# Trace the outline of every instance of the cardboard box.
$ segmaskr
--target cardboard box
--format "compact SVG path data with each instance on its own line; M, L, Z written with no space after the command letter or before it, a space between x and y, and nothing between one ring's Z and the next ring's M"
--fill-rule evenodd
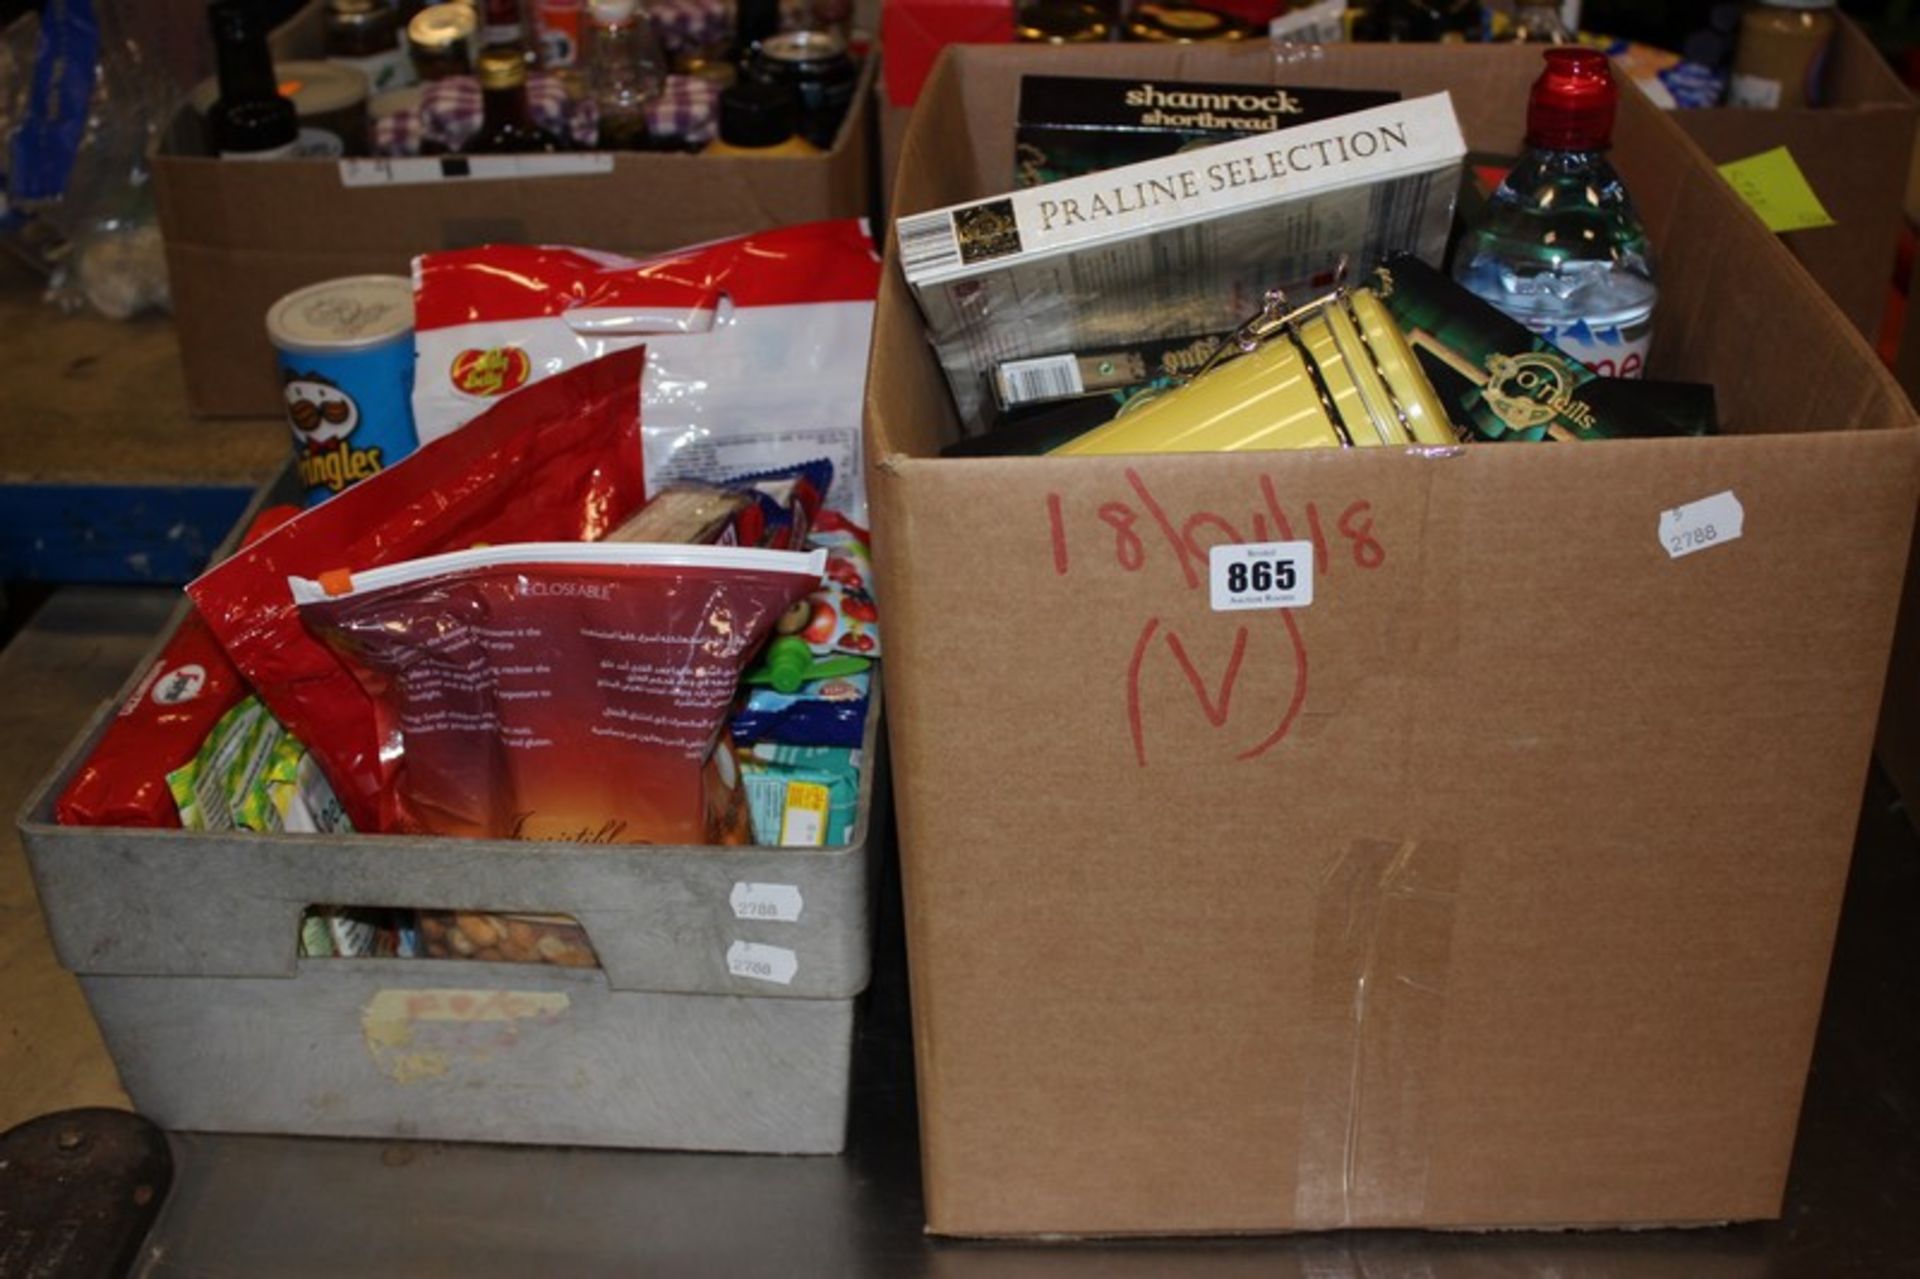
M1876 745L1876 756L1906 803L1909 819L1920 828L1920 558L1910 561L1893 653L1888 672Z
M1886 310L1914 140L1916 113L1913 97L1855 22L1840 17L1826 72L1831 104L1825 108L1771 111L1730 108L1676 111L1675 118L1716 164L1739 160L1782 145L1787 146L1837 225L1786 234L1781 239L1868 339L1877 338Z
M334 277L364 273L407 273L411 258L421 252L500 241L565 244L631 254L657 252L776 226L869 213L872 84L879 59L870 57L835 145L824 157L727 158L679 154L613 154L598 173L491 180L468 178L390 185L346 186L341 161L305 160L247 166L192 153L198 121L184 115L154 166L155 191L166 250L190 408L202 415L277 415L283 410L264 318L272 302L297 287Z
M1876 745L1877 758L1906 802L1909 820L1920 828L1920 560L1910 562ZM1896 348L1895 372L1910 398L1920 402L1920 307L1914 304L1920 296L1920 258L1916 258L1910 269L1902 326ZM1916 161L1910 173L1905 215L1912 220L1920 210L1920 139L1916 140Z
M1245 1232L1360 1226L1495 1227L1717 1222L1778 1212L1830 953L1920 484L1920 434L1910 405L1871 351L1668 117L1626 94L1615 154L1660 250L1663 289L1653 373L1716 382L1728 432L1719 438L1166 457L937 459L957 426L897 265L880 293L867 404L870 485L884 598L929 1227L953 1235ZM935 73L905 142L895 216L989 194L1004 183L1021 71L1272 81L1263 50L1116 48L952 50ZM1453 91L1471 148L1517 151L1536 50L1375 45L1277 69L1291 81ZM1283 612L1210 612L1205 547L1278 530L1324 546L1312 605ZM1743 510L1742 535L1675 559L1668 511L1731 492ZM991 601L994 626L956 625Z

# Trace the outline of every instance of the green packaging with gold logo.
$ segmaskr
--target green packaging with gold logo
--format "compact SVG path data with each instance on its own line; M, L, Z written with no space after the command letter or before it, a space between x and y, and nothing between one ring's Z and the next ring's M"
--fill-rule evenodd
M1411 254L1398 254L1377 267L1372 286L1400 326L1456 426L1473 439L1488 441L1561 441L1707 434L1716 428L1711 388L1696 384L1603 378Z

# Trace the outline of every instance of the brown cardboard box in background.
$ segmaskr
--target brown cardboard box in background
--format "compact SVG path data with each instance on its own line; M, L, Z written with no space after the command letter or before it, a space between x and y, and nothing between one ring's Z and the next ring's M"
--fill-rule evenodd
M1739 160L1785 144L1837 225L1782 235L1787 246L1869 340L1877 339L1886 311L1914 141L1916 109L1913 97L1854 21L1840 17L1825 78L1830 105L1819 109L1765 110L1726 108L1675 111L1673 116L1716 164Z
M1920 827L1920 558L1910 562L1876 746L1877 757L1906 802L1909 820ZM1897 350L1896 375L1912 400L1920 401L1920 261L1916 261L1909 281L1908 304ZM1920 139L1916 140L1915 163L1910 173L1905 211L1909 220L1920 220Z
M625 253L657 252L771 227L869 213L872 83L878 59L870 58L834 148L822 157L729 158L674 154L615 154L611 173L487 181L457 179L411 185L348 188L342 183L339 161L303 160L254 165L222 162L199 154L162 153L155 160L154 178L191 409L203 415L270 415L282 411L264 320L271 303L293 289L327 278L364 273L406 274L416 253L499 241L564 244ZM176 140L195 123L182 119Z
M1628 94L1615 153L1663 256L1655 373L1716 383L1726 436L1555 446L1137 457L938 460L955 420L910 294L890 264L878 308L867 412L908 929L929 1227L955 1235L1240 1232L1358 1226L1491 1227L1716 1222L1778 1213L1850 850L1920 480L1920 435L1908 402L1865 344L1668 117ZM905 142L894 213L914 212L1002 190L1021 69L1255 82L1276 74L1260 50L954 48L934 75ZM1306 83L1453 91L1471 147L1516 151L1538 56L1524 49L1343 48L1283 72ZM1286 613L1208 611L1204 546L1284 521L1327 544L1312 606ZM1675 560L1658 534L1662 511L1730 490L1744 507L1744 536ZM955 623L994 600L991 628Z
M1876 746L1878 759L1906 803L1909 820L1920 827L1920 557L1910 559L1906 589L1902 601L1893 655L1889 667Z
M913 111L912 107L896 105L888 99L884 91L879 91L875 105L878 122L882 208L890 207L902 147Z

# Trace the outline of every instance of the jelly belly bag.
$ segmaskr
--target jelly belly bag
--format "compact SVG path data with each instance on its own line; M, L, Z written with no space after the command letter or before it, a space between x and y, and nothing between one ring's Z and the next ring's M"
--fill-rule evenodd
M496 546L453 553L372 570L288 582L306 625L346 659L378 707L385 740L395 743L398 830L456 836L554 840L598 844L747 842L750 837L736 763L722 733L741 674L782 612L819 583L826 555L736 548L602 542Z
M647 357L638 346L570 370L502 402L456 434L426 445L404 462L355 485L204 574L186 588L209 627L276 718L313 752L357 831L382 832L399 828L393 787L395 741L383 737L373 701L338 655L305 629L287 589L289 576L314 577L343 567L358 571L479 544L597 540L625 521L644 501L638 432L640 378Z
M871 323L881 267L862 222L839 220L782 228L639 260L572 248L505 245L427 254L414 261L417 368L413 412L422 444L447 435L504 397L584 362L644 341L649 350L642 404L646 478L650 492L679 479L708 479L829 458L837 481L829 503L864 520L860 419Z

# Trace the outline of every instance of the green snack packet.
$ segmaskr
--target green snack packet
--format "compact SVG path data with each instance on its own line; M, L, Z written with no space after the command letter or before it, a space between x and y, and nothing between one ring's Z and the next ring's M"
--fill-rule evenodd
M274 814L275 829L298 833L349 833L352 826L334 792L306 747L289 733L278 742L261 780L261 789Z
M328 920L325 916L314 912L310 912L302 918L300 931L299 956L305 958L331 958L336 956Z
M170 774L168 780L185 829L346 833L352 828L331 787L305 747L272 716L257 699L248 698L217 722L193 760Z
M198 769L197 760L190 760L167 774L167 783L176 805L182 828L190 830L206 830L194 784Z
M169 774L168 779L185 828L200 830L229 830L235 827L234 811L228 800L231 782L236 772L245 772L263 732L263 721L273 722L258 699L247 698L220 718L192 761Z
M309 752L255 698L247 698L218 721L193 759L167 777L185 829L344 833L352 829L341 805ZM303 958L347 957L380 953L381 930L361 913L311 909L300 922L298 953Z
M289 738L281 726L269 717L261 729L251 752L244 765L229 774L227 799L235 828L252 831L278 831L283 829L282 813L269 788L267 777L275 760L300 749L296 742L289 747Z

